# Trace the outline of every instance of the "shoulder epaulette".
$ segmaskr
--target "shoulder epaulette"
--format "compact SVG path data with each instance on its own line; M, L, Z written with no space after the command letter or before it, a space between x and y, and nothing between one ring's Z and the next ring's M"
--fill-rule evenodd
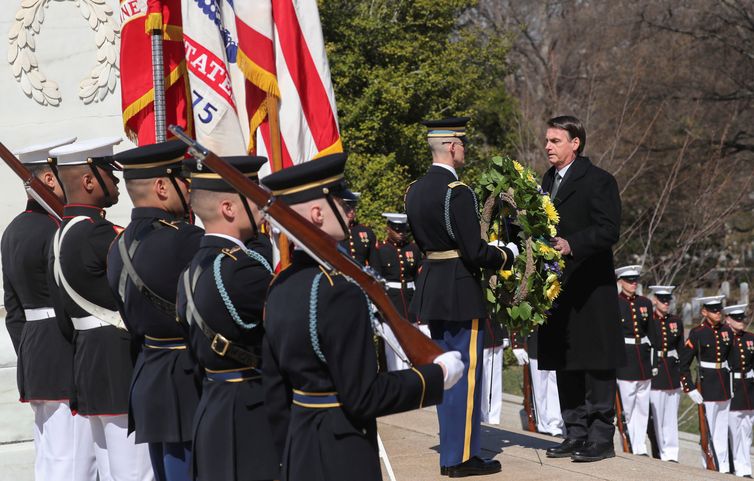
M448 184L448 187L452 189L459 186L464 186L468 187L467 185L460 181L455 181Z
M179 225L180 221L168 221L164 219L159 219L158 222L163 225L170 227L176 230L179 230Z

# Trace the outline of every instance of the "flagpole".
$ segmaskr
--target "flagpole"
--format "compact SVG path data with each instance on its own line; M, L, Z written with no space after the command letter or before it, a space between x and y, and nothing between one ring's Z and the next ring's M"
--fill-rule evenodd
M279 114L279 101L274 95L267 93L266 100L268 112L268 119L270 131L270 152L272 163L272 171L276 172L283 169L281 136ZM281 233L278 239L278 246L280 258L280 268L286 268L290 263L290 251L288 238L285 234Z
M161 28L151 30L152 65L154 100L155 132L155 142L162 142L166 141L166 117L165 94L164 69L163 42L163 33Z

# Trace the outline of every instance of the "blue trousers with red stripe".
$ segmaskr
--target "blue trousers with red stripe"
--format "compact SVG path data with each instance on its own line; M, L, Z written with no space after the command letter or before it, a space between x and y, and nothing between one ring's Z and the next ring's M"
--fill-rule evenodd
M444 467L454 466L480 454L480 426L483 359L482 355L484 346L483 336L484 332L478 319L468 321L428 321L432 338L446 351L460 351L465 368L462 378L449 390L445 391L443 401L437 408L440 430L440 465Z

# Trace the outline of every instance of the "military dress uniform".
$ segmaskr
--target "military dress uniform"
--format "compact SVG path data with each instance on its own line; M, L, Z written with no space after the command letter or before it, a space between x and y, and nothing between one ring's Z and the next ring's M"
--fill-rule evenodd
M692 360L696 359L699 367L699 390L703 398L712 441L719 465L719 471L723 473L729 472L728 448L728 420L731 396L730 371L728 360L733 340L733 331L722 322L714 324L705 319L702 323L691 329L681 352L680 364L681 384L684 392L688 393L698 388L692 378L690 368ZM706 307L720 308L724 295L695 299Z
M374 249L377 243L375 234L368 226L358 223L354 223L349 229L349 237L342 242L347 249L351 256L363 265L368 265Z
M203 372L202 391L193 424L193 478L204 481L278 480L279 458L275 450L265 407L260 369L261 347L264 331L261 320L266 290L272 278L271 258L258 254L255 241L247 245L241 240L227 235L209 232L201 239L200 248L181 278L178 290L178 315L189 327L190 349ZM215 174L193 171L192 175L192 190L232 192L232 188ZM249 177L254 177L266 158L245 156L225 159Z
M446 394L445 401L438 408L440 431L440 460L441 470L478 458L481 451L479 439L482 371L479 361L484 347L483 322L488 316L480 278L482 268L497 270L512 265L514 255L509 249L489 245L481 239L477 200L471 188L459 181L454 168L441 164L433 164L425 175L410 185L406 194L406 211L414 238L426 257L416 282L416 291L409 310L423 322L429 322L432 337L443 349L460 351L466 370L461 380ZM466 118L426 122L430 138L441 137L463 141Z
M158 479L171 481L189 479L193 420L200 393L200 381L195 374L195 364L188 351L184 330L175 320L176 312L175 299L180 275L199 248L203 230L160 208L136 207L132 211L130 224L110 246L107 271L108 280L128 330L141 347L133 372L129 400L129 433L135 431L135 443L148 443L153 469ZM128 150L115 156L115 161L123 166L125 181L162 177L171 178L181 175L182 161L187 148L183 142L175 140Z
M415 281L422 258L421 252L414 242L397 243L388 238L384 242L378 243L372 251L369 264L386 282L387 293L393 304L401 315L411 322L416 323L416 318L409 313L409 308L415 289ZM401 349L397 353L392 346L397 345L397 341L388 326L384 326L385 334L392 337L391 342L387 342L385 347L387 367L389 371L405 369L410 366L404 361L405 355ZM397 229L401 225L408 230L406 214L383 213L389 220L388 225L394 225ZM424 333L429 337L429 329L427 325L414 324Z
M728 421L733 463L732 470L737 477L752 476L750 448L752 443L752 430L754 423L754 334L744 330L740 331L734 330L732 345L728 356L728 360L733 380L733 388ZM747 303L725 307L724 313L739 322L744 322Z
M378 372L374 349L371 307L360 287L339 273L328 271L302 250L294 250L291 265L282 271L271 284L265 308L265 331L263 373L266 390L266 405L269 411L278 448L282 454L282 481L381 481L376 417L436 404L443 399L443 373L440 366L433 364L389 373ZM269 175L262 180L278 199L292 205L318 198L340 197L346 192L343 176L346 154L334 154Z
M59 221L38 203L29 199L25 210L15 217L3 232L1 249L6 326L18 358L16 370L20 401L29 403L34 413L35 479L77 479L74 471L77 451L70 448L76 445L76 429L81 427L80 418L72 417L69 402L72 396L73 378L72 366L73 358L72 346L62 335L57 325L49 288L48 256ZM28 147L16 153L19 160L30 168L48 164L49 149L75 141L75 137Z
M564 422L561 414L556 375L555 370L540 370L537 357L537 331L535 330L525 337L515 333L512 338L512 346L514 350L519 349L526 349L528 363L531 375L537 431L555 436L564 434Z
M645 440L649 413L649 403L652 373L651 368L651 344L648 334L653 308L651 301L646 297L635 295L629 296L623 291L618 295L627 364L616 371L617 382L620 393L633 454L647 455ZM638 278L640 266L619 267L615 272L618 279Z
M130 381L133 369L131 338L117 310L117 304L107 282L106 271L107 253L111 243L122 229L105 219L105 211L97 206L78 204L67 204L64 209L63 222L54 239L50 260L57 287L54 303L57 317L62 331L71 337L74 348L73 368L77 413L88 420L93 442L97 470L101 479L132 480L149 480L153 477L146 446L135 445L133 436L128 436L128 401ZM113 139L95 139L52 150L50 155L56 157L60 169L70 166L86 164L91 159L92 170L111 163Z
M649 336L652 346L652 369L653 375L651 383L650 403L660 458L664 461L678 461L679 446L678 441L678 409L680 401L680 376L679 355L684 343L684 328L682 320L676 316L671 314L663 315L654 309L653 318L650 322ZM660 300L666 300L669 304L673 286L650 286L652 294Z

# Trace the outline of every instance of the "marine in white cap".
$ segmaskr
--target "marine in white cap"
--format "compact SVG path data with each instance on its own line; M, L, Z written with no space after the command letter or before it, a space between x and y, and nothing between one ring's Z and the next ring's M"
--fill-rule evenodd
M74 344L73 372L78 414L88 421L88 433L96 454L96 471L90 478L142 481L153 477L146 445L135 445L133 435L127 435L129 389L132 372L132 340L122 320L106 276L106 260L109 247L123 229L106 220L104 209L117 202L119 192L114 170L119 168L112 160L113 146L121 141L117 136L78 142L52 150L49 155L56 158L67 199L63 222L55 237L50 262L54 266L55 290L55 309L61 330Z
M360 223L357 218L357 209L361 196L360 192L350 192L347 198L343 199L344 208L346 220L349 230L349 236L341 242L347 249L353 258L363 265L370 265L370 261L372 257L372 253L377 243L376 236L370 227Z
M720 472L729 473L728 438L728 421L731 395L730 372L728 360L733 338L733 332L722 320L723 301L725 297L721 295L695 298L691 301L701 306L702 322L691 330L681 353L680 366L682 388L696 404L704 403L711 436ZM691 363L695 358L698 364L699 380L695 383L691 374Z
M617 382L621 398L633 454L647 455L645 439L649 413L649 401L652 375L650 355L651 345L648 334L652 311L652 302L647 298L636 294L641 269L641 265L628 265L615 270L620 291L618 295L622 329L625 345L626 365L617 369Z
M72 367L73 349L58 328L48 285L48 254L59 222L57 217L51 215L30 194L24 211L14 218L4 232L0 249L2 263L6 325L18 357L17 368L17 381L20 401L29 403L34 413L35 467L35 479L76 479L74 467L78 464L75 431L82 418L72 416L70 407L73 379ZM62 201L64 196L56 174L54 160L49 157L49 150L75 141L77 137L67 137L26 147L16 151L17 157L41 183Z
M752 429L754 425L754 363L754 334L746 330L748 317L746 311L749 304L738 304L725 307L723 311L727 325L734 331L733 340L728 359L729 365L733 379L733 390L728 421L732 452L733 464L730 470L740 477L752 477L750 449L752 442Z
M669 312L675 286L665 285L653 285L649 287L654 308L653 318L650 322L649 336L652 343L652 383L650 395L650 403L658 454L661 460L677 462L679 449L678 438L678 410L680 399L680 379L679 354L684 344L684 329L682 320Z

